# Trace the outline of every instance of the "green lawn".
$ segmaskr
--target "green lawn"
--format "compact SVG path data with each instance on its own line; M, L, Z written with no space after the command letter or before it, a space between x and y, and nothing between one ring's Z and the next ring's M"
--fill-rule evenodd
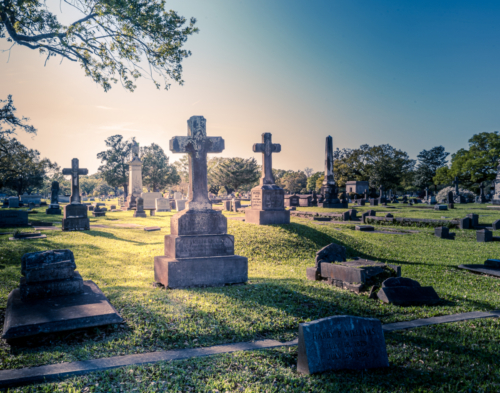
M163 236L169 233L169 221L173 213L158 213L155 217L133 218L131 212L107 213L105 218L91 218L91 225L104 225L109 227L74 233L46 230L47 240L8 241L8 236L0 236L0 309L3 318L8 293L20 283L20 257L25 253L49 249L70 248L74 252L78 271L87 280L93 280L103 291L125 320L125 325L49 336L31 346L12 348L0 340L0 369L8 369L153 351L205 346L270 338L285 341L296 338L299 322L345 314L377 318L386 323L472 311L486 311L500 308L500 280L459 270L455 266L464 263L482 263L488 258L499 258L498 243L476 243L474 231L452 230L458 234L454 242L433 237L433 229L418 228L419 233L405 235L353 232L353 225L318 222L295 218L290 225L260 227L228 219L228 233L235 236L236 253L249 258L249 281L247 285L168 291L153 284L153 256L163 254ZM216 392L341 391L500 391L499 320L490 319L442 325L386 334L387 349L391 366L387 369L358 372L344 371L312 376L301 376L296 373L297 349L293 347L255 352L238 353L191 360L127 368L77 377L58 383L19 388L12 391L133 391L212 391ZM442 299L441 305L432 307L399 307L388 305L318 282L305 280L305 268L314 265L315 252L332 241L347 246L348 259L357 256L401 265L403 276L418 280L422 285L432 285ZM433 211L399 205L394 210L376 206L377 212L390 212L395 216L422 218L463 217L470 212L480 214L480 224L500 219L500 213L477 205L465 205L451 211ZM60 221L62 216L47 216L41 208L29 219ZM161 226L160 232L144 232L142 226ZM123 228L119 224L139 224L138 228ZM316 208L298 208L302 210L321 210ZM229 217L242 214L224 213Z

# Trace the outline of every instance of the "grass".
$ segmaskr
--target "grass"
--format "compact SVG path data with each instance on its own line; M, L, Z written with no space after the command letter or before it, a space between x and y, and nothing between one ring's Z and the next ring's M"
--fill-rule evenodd
M0 340L0 370L163 350L198 347L270 338L285 341L296 337L299 323L329 316L345 314L377 318L386 323L472 311L485 311L500 308L500 280L459 270L455 267L464 263L482 263L489 258L498 258L498 243L476 243L474 231L453 230L458 234L454 242L433 237L433 229L419 228L419 232L407 235L354 232L353 226L292 218L292 224L283 226L256 226L228 219L228 233L235 235L235 252L249 258L249 281L247 285L179 290L166 290L153 285L153 256L163 254L163 238L169 231L170 213L157 213L154 217L132 218L132 212L107 213L105 217L90 217L91 225L107 225L82 232L43 231L48 239L10 242L7 236L0 236L0 311L3 319L8 293L20 284L20 257L25 253L48 249L71 248L75 254L77 269L86 280L93 280L103 291L125 320L123 325L47 336L32 346L12 347ZM383 370L334 372L311 376L301 376L294 371L297 359L296 347L233 354L126 368L71 378L63 382L19 388L12 391L204 391L237 392L312 391L500 391L498 340L500 329L499 320L489 319L443 325L385 334L391 367ZM439 305L431 307L399 307L385 304L318 282L305 280L305 267L313 266L316 251L332 242L346 246L348 259L356 256L401 265L403 276L418 280L422 285L432 285L442 299ZM472 211L480 215L480 223L489 223L500 218L500 214L474 205L459 206L453 211L436 211L395 205L396 209L373 208L379 212L389 211L396 217L406 215L418 218L463 217ZM60 222L62 216L47 216L41 208L29 219ZM162 232L144 232L143 226L161 226ZM125 224L139 224L136 228L119 227ZM242 215L225 212L228 217Z

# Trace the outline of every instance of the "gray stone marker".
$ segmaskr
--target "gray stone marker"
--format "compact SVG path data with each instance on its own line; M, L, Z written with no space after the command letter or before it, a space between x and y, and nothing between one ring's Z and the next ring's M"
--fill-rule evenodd
M170 212L171 210L171 208L169 200L165 198L161 197L162 198L158 198L155 200L155 204L156 212Z
M251 207L245 210L245 222L259 225L290 224L290 211L285 209L284 202L285 199L284 190L275 184L275 180L272 171L272 154L281 152L281 144L272 144L272 136L269 132L262 134L262 143L253 144L253 151L262 153L263 158L262 171L262 175L259 185L251 190Z
M234 237L227 234L227 220L221 211L213 210L212 205L208 197L207 180L207 153L221 153L224 149L224 140L220 137L206 137L206 119L201 116L193 116L188 121L188 137L175 137L170 140L170 150L174 153L187 153L189 158L189 199L187 203L187 209L176 214L171 219L171 234L165 237L165 255L155 257L154 263L155 281L160 283L169 288L184 288L198 286L216 286L230 284L242 283L248 281L248 259L234 254Z
M179 212L185 210L186 206L186 200L181 199L179 200L175 200L175 207L178 213Z
M484 229L476 231L476 234L477 242L485 242L500 241L500 237L496 236L493 236L492 232L487 229Z
M144 209L148 210L151 209L155 209L156 207L156 199L161 198L162 198L162 193L160 192L146 192L148 193L143 192L140 196L143 198L144 204Z
M144 210L143 199L142 197L138 197L136 200L136 209L133 214L133 217L137 217L146 218L147 216L146 212Z
M356 231L374 231L374 227L370 225L356 225L355 228Z
M122 210L131 210L136 207L136 202L137 198L141 196L142 190L142 162L139 158L139 144L136 142L132 148L132 160L128 163L129 167L129 179L128 194L127 198L122 207Z
M62 231L73 231L90 230L90 223L87 214L88 210L86 206L81 203L81 199L79 187L79 175L88 175L88 169L79 169L79 160L75 157L72 161L72 167L63 169L63 175L71 175L72 193L70 199L70 203L64 207L64 217L62 220Z
M70 250L52 250L25 254L22 258L21 272L23 276L21 280L20 288L14 290L9 294L2 338L9 340L46 333L84 328L122 322L121 318L96 285L91 281L83 281L79 273L74 270L76 266L73 254Z
M408 278L396 277L397 278L391 277L383 282L382 286L377 295L379 299L385 303L388 303L401 306L422 305L434 305L440 302L440 298L431 286L423 287L416 281Z
M435 230L435 236L439 238L445 239L449 239L454 240L456 234L454 233L450 233L448 227L436 227Z
M19 202L19 198L17 197L9 197L8 200L8 204L9 208L18 208L20 207Z
M226 211L231 211L231 201L229 200L225 200L223 201L222 202L223 210Z
M448 210L448 205L435 205L434 208L436 210Z
M383 330L380 320L371 318L364 318L349 316L334 316L307 323L299 323L298 352L297 372L305 374L312 374L331 370L352 369L358 370L385 367L389 366Z
M59 186L59 182L55 181L52 182L51 191L51 201L48 209L46 209L46 214L58 215L61 214L61 209L60 209L58 196L60 188Z
M326 137L325 150L325 171L324 180L322 184L321 190L321 194L323 198L322 202L318 202L318 207L329 208L348 208L348 204L346 200L341 201L338 197L338 191L336 183L334 179L333 164L333 141L331 136Z
M0 211L0 227L21 227L28 226L28 211L19 210L15 211L11 210Z
M332 243L320 249L316 254L315 261L315 267L306 268L306 276L308 280L322 280L321 271L321 263L325 262L327 263L338 262L342 262L346 261L346 247Z
M146 227L145 226L144 231L149 231L147 232L154 231L159 231L162 229L159 227Z

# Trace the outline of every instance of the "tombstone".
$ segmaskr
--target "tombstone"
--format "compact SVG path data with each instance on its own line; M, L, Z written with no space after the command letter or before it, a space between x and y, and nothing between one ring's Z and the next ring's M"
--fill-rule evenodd
M358 220L357 215L357 210L353 209L350 209L349 212L349 220L352 221L356 221Z
M155 281L169 288L183 288L199 286L218 286L228 284L245 283L248 279L248 259L234 254L234 237L227 234L227 219L221 211L213 210L211 202L208 198L207 179L207 153L221 153L224 149L224 140L220 137L206 137L206 119L201 116L193 116L188 121L188 137L175 136L170 141L170 150L174 153L188 154L189 162L189 198L186 205L186 210L177 213L170 220L170 235L165 236L165 256L155 256L154 263Z
M147 218L147 215L144 210L143 200L142 197L138 197L136 201L136 209L133 214L133 217Z
M175 210L177 209L176 202L175 200L169 200L170 205L171 209L171 210Z
M382 204L387 202L386 198L385 198L383 193L384 189L382 185L380 185L379 188L379 199L378 197L379 204Z
M321 189L321 193L323 196L323 202L318 204L319 207L328 208L348 208L348 203L345 201L339 201L338 196L337 186L334 179L333 164L333 145L332 136L326 137L325 152L325 171L324 178Z
M486 198L484 192L484 188L486 187L483 181L482 183L481 181L480 186L480 194L477 203L484 204L482 203L486 203Z
M90 226L89 219L87 215L88 208L81 203L81 199L79 187L79 175L88 175L88 170L79 168L79 160L75 157L72 161L72 167L63 169L62 174L65 175L71 175L72 192L69 204L64 207L64 216L62 220L62 231L74 231L89 230Z
M167 212L171 211L171 208L169 200L162 197L163 198L157 198L155 201L155 206L156 212Z
M466 203L465 199L459 192L459 182L458 177L455 177L455 179L453 182L453 183L455 186L455 190L454 203L463 204L461 203Z
M370 204L370 206L378 206L379 203L379 199L377 198L373 198L369 200Z
M141 193L141 197L143 198L144 204L144 209L148 210L151 209L155 209L156 207L156 199L158 198L162 198L163 196L161 192L150 192L144 193L145 192Z
M95 217L101 217L105 216L105 210L99 206L103 204L97 204L94 208L92 212L92 216Z
M500 230L500 220L495 220L492 224L492 229L495 230Z
M240 200L233 199L231 204L232 210L233 212L237 212L239 208L240 209L241 208L241 204Z
M224 200L223 202L222 200L223 210L226 211L231 211L231 201L229 200Z
M477 242L483 242L500 241L500 237L494 237L492 233L492 232L487 229L484 229L476 231L476 236Z
M3 201L2 208L8 208L9 206L9 202L7 198L6 197Z
M434 232L435 236L439 238L446 239L454 240L456 234L454 233L450 233L448 227L436 227Z
M297 372L304 374L312 374L332 370L349 369L362 370L374 368L388 367L389 365L384 336L380 320L372 318L363 318L343 315L329 317L310 322L299 324Z
M312 206L312 199L311 195L300 195L299 198L299 206L305 207L309 207Z
M358 200L358 206L365 206L365 202L367 202L363 199L359 199L361 200Z
M454 203L453 192L451 191L449 191L447 195L447 204L449 209L454 209Z
M497 173L496 178L494 182L495 186L494 187L494 192L491 201L493 205L500 205L500 161L499 159L499 164L497 167Z
M479 216L477 214L471 213L469 215L468 213L466 217L470 218L470 224L473 229L479 225L478 218L479 220Z
M408 278L398 277L390 277L382 283L382 288L378 291L377 296L379 299L385 303L401 306L428 305L434 305L440 302L441 300L435 291L432 286L423 287L416 281Z
M317 206L318 202L317 194L315 190L313 190L312 193L311 202L311 206Z
M11 210L6 210L4 211L0 211L0 227L21 227L28 226L28 211L18 210L15 211Z
M471 227L471 222L470 218L466 217L467 218L460 219L459 222L459 228L462 229L470 229Z
M132 148L132 160L128 162L129 168L129 178L128 195L123 207L121 208L124 210L132 210L136 207L136 203L137 198L141 196L142 192L142 163L139 157L139 146L136 142Z
M292 195L285 195L284 198L284 206L286 207L290 207L294 206L296 207L300 206L300 197L294 194Z
M369 200L369 189L367 189L369 188L365 189L364 194L364 200L367 201Z
M19 202L19 198L17 197L9 197L8 200L9 208L18 208L20 207Z
M73 253L69 250L51 250L24 254L22 258L21 270L22 276L20 286L9 294L2 338L9 340L34 335L93 327L123 322L123 320L97 286L91 281L84 281L77 271Z
M448 210L448 205L435 205L434 208L434 210L444 210L442 211Z
M262 153L262 175L259 185L251 190L251 204L250 208L245 209L245 222L259 225L290 224L290 211L285 209L285 199L284 190L275 184L275 180L272 171L272 154L281 152L281 145L272 143L272 137L271 133L262 133L262 143L256 143L253 147L253 151ZM298 205L298 197L297 199L297 207Z
M346 261L346 247L332 243L320 249L316 254L315 261L315 267L306 268L306 275L307 279L313 281L322 280L321 271L321 263L325 262L327 263L342 262Z
M407 202L408 204L408 199L406 195L403 195L402 199L402 203L406 204Z
M51 201L48 209L46 209L46 214L57 215L61 214L61 209L60 209L58 196L59 192L59 184L56 180L52 182L51 193Z
M183 199L183 196L181 192L174 192L174 196L173 199L175 200L179 200Z
M186 209L186 202L188 201L180 199L182 200L175 200L175 209L179 212Z

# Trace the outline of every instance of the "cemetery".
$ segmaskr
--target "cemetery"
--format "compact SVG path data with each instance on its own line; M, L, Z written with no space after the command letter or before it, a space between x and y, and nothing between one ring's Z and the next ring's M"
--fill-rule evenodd
M171 5L198 17L183 17L164 2L62 2L55 11L53 3L34 0L28 4L0 1L0 41L10 43L1 50L0 120L0 392L249 392L500 392L500 135L495 105L497 74L492 33L498 29L498 10L470 3L470 14L451 4L395 8L391 5L313 4L296 1L261 4L222 1L214 6L189 0ZM27 55L35 49L43 56L44 71L36 71L41 59ZM461 22L478 33L465 35ZM77 19L66 27L60 17ZM463 68L464 52L471 61ZM415 20L426 22L427 33Z

